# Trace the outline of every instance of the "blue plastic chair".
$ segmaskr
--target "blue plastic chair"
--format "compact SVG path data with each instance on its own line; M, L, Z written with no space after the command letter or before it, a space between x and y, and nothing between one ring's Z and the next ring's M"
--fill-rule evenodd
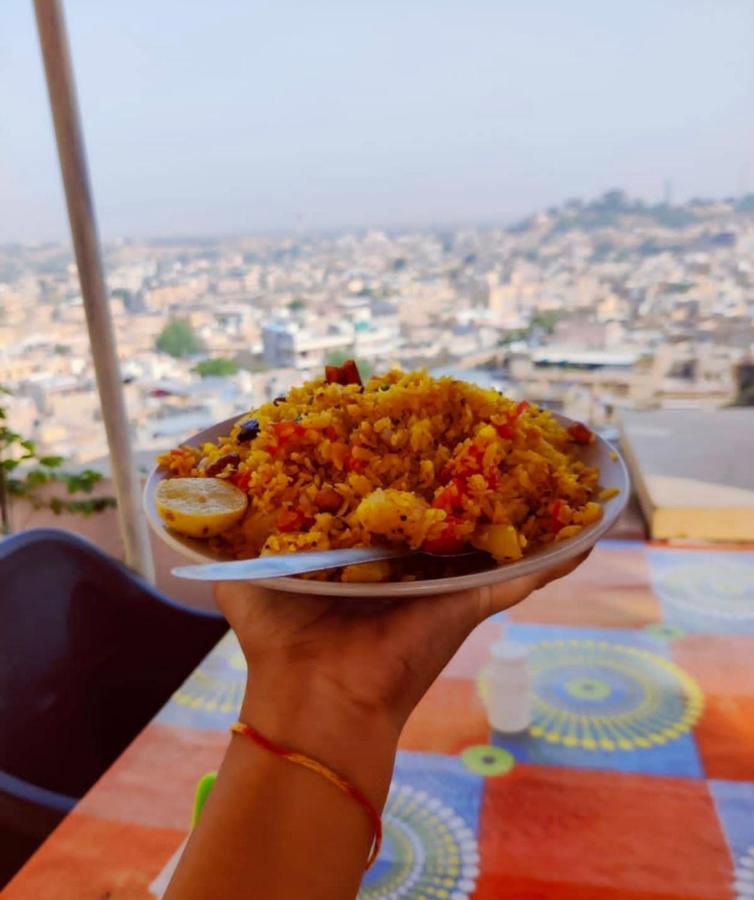
M193 610L176 604L87 541L65 532L42 528L0 539L0 886L119 755L224 634L228 626L219 614Z

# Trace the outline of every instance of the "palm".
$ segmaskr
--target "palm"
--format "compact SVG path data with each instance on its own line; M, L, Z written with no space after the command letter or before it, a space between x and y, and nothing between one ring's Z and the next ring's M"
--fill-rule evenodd
M582 560L577 560L557 570L497 585L491 588L382 604L356 605L362 602L284 594L246 584L222 584L217 587L217 601L238 637L248 661L251 674L267 665L299 672L303 677L314 678L327 691L366 710L390 710L401 723L471 630L489 614L510 607L547 582L572 570Z

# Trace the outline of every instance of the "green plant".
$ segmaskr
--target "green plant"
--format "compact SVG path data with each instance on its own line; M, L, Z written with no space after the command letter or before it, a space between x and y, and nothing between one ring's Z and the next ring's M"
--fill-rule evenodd
M201 340L188 320L182 319L171 319L161 331L156 341L156 349L169 355L177 358L194 355L202 351L203 345Z
M24 499L35 508L48 508L57 515L68 512L87 516L115 506L115 498L108 496L77 498L76 494L90 495L102 478L102 474L89 468L77 473L67 472L61 468L65 461L62 456L40 455L34 442L11 429L7 424L7 412L5 406L0 403L0 531L6 534L11 531L10 498ZM41 489L46 486L56 484L64 488L64 495L45 496ZM0 394L10 394L8 390L0 386Z
M540 328L548 334L552 334L561 317L560 312L553 310L543 310L535 313L531 320L531 326L534 328Z
M236 374L239 370L239 366L234 359L218 357L220 358L209 359L203 360L194 367L194 371L199 374L202 378L213 376L228 376Z
M498 346L506 346L510 344L522 341L527 341L531 336L531 327L526 328L510 329L498 340Z

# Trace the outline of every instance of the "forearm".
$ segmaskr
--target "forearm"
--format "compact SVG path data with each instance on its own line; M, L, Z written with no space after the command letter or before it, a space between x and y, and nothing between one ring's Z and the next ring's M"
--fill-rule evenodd
M364 809L320 775L278 757L237 734L231 740L216 783L168 891L167 900L193 900L210 897L286 900L352 900L356 895L373 837L372 827ZM398 735L390 725L373 717L338 711L300 690L271 692L258 688L247 693L240 718L274 741L301 752L327 765L360 789L379 812L388 792Z

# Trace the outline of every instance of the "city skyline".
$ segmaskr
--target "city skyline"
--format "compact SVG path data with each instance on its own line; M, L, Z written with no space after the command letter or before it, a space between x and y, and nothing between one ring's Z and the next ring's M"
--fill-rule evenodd
M373 226L395 228L504 223L572 196L591 197L615 185L654 203L662 198L666 179L671 178L679 202L693 195L731 196L753 188L747 162L754 152L754 75L747 45L754 8L736 0L714 5L635 3L630 10L607 10L591 1L563 9L551 1L525 11L520 4L483 2L371 7L326 3L314 9L295 2L249 7L135 3L117 10L81 0L66 5L100 225L104 239L329 231ZM0 225L0 241L67 240L64 208L31 6L12 0L1 13L0 65L4 79L15 86L4 98L0 193L6 215Z
M710 202L674 207L641 205L615 190L589 203L575 203L517 222L514 228L468 228L388 233L380 230L296 239L264 236L202 241L177 240L112 242L105 249L112 314L134 445L148 455L213 422L239 414L350 357L359 360L365 374L398 365L474 380L598 426L612 428L624 409L675 408L715 409L737 401L750 404L749 374L754 332L754 196L742 202ZM0 247L0 383L13 391L4 401L12 427L34 439L42 452L63 455L80 464L107 454L78 278L70 254L54 245Z
M754 192L734 193L724 196L693 194L681 201L675 201L672 179L666 179L657 197L649 198L629 194L619 186L611 186L591 196L567 196L559 202L522 210L519 214L502 219L460 221L451 219L441 222L409 222L397 224L374 222L354 226L349 224L293 229L283 227L250 229L241 231L192 232L188 231L159 234L124 234L101 238L103 247L110 248L123 244L166 246L185 244L211 244L248 239L293 240L319 240L353 236L361 237L372 232L395 236L423 233L439 234L467 229L474 231L514 231L522 224L536 217L565 211L574 203L586 207L599 202L610 194L621 194L629 204L637 204L647 210L658 209L664 206L681 211L693 208L695 204L744 204L750 211ZM15 246L30 247L59 247L69 254L73 263L73 247L67 229L60 237L23 240L0 240L0 248L7 249Z

